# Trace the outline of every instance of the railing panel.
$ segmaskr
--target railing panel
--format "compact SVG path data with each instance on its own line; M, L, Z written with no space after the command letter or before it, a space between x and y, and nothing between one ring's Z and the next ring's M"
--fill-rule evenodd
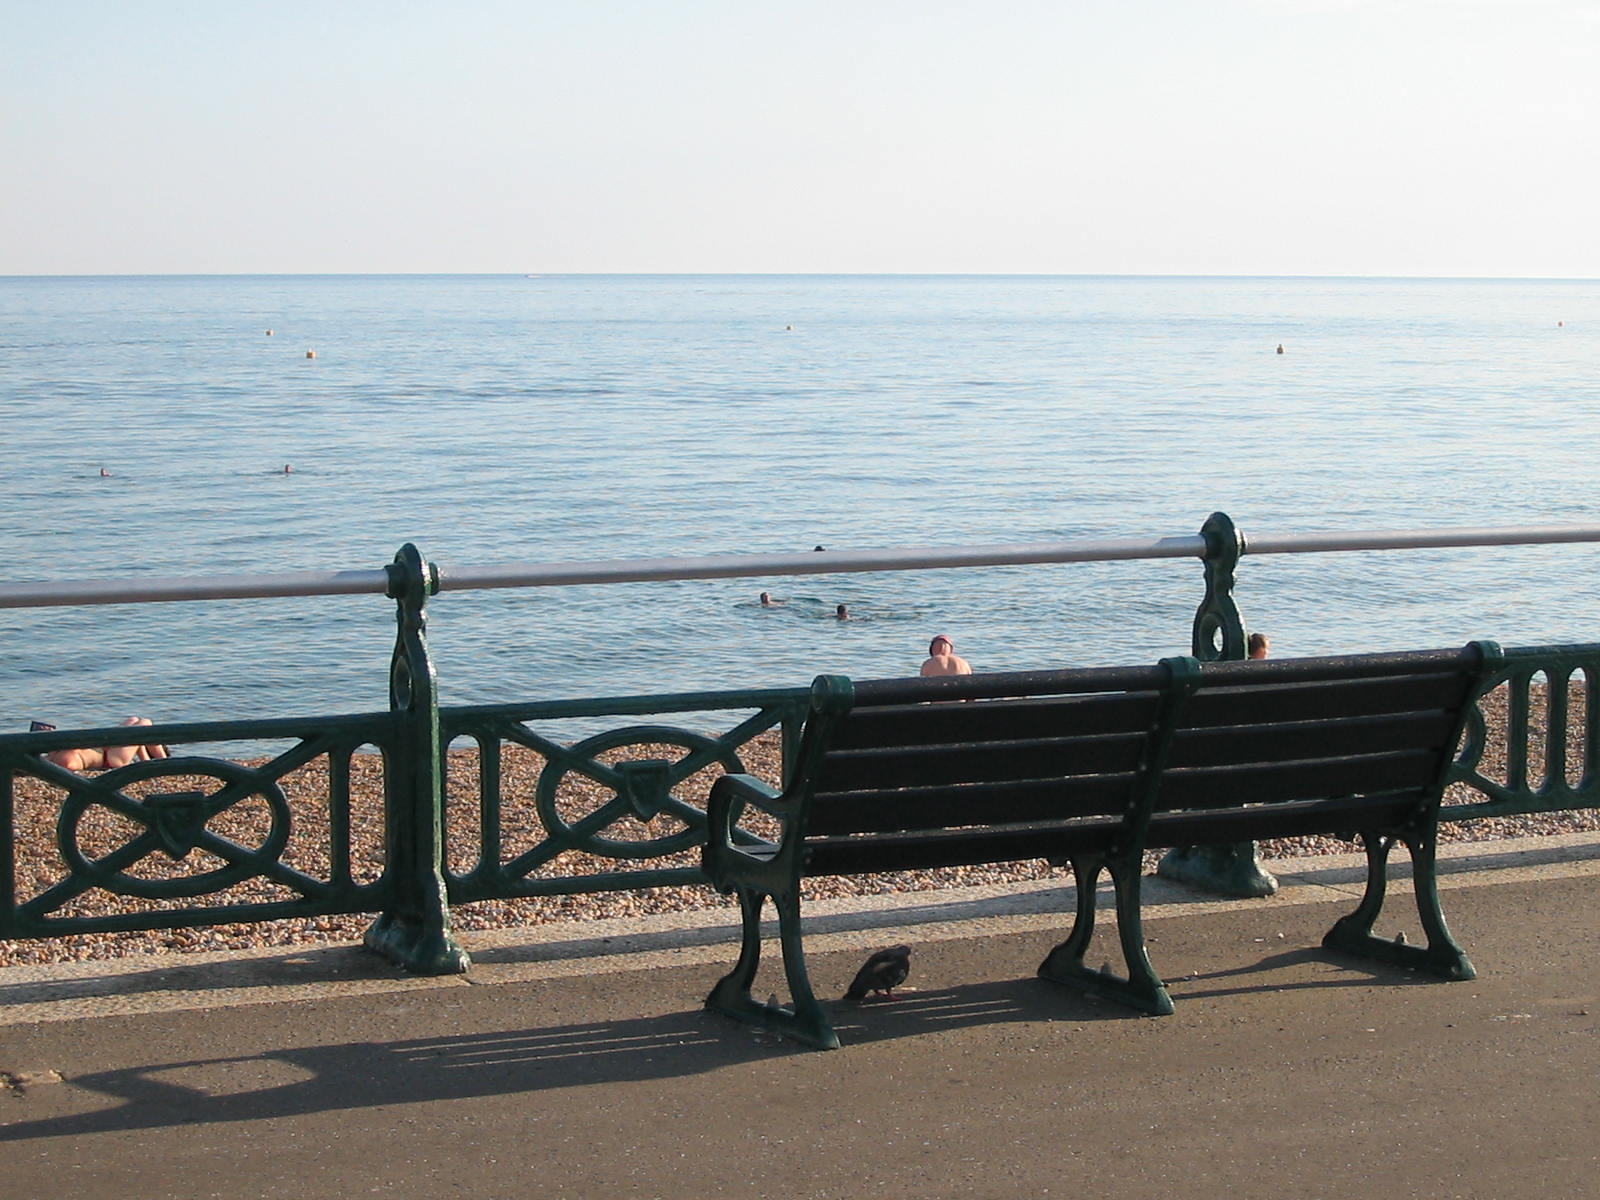
M705 839L705 799L720 774L750 772L759 759L767 765L758 772L779 784L804 714L810 691L797 688L541 704L441 709L441 727L447 746L445 820L446 885L451 902L702 883L697 854ZM551 726L565 719L601 716L652 718L570 742ZM693 728L662 719L674 713L695 713ZM757 757L751 751L758 738L778 741Z
M1600 675L1600 645L1517 648L1508 650L1506 667L1487 680L1468 724L1441 815L1444 820L1463 820L1600 807L1600 778L1596 774L1597 710L1589 701L1591 683Z
M393 721L387 713L364 716L140 727L140 736L167 745L172 757L132 762L97 774L73 772L44 758L52 750L115 745L129 737L128 728L0 736L0 828L5 850L0 939L141 930L378 911L388 900L383 864L383 756L394 754ZM286 746L274 755L241 760L183 752L184 745L230 741L257 750L263 742ZM352 775L365 777L364 787L352 788Z

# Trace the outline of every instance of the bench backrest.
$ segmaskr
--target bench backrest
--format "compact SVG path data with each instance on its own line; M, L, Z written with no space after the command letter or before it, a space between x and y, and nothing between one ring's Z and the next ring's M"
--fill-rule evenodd
M1483 670L1485 655L1472 648L1464 650L1249 663L1205 664L1200 685L1181 712L1154 807L1157 812L1311 800L1357 794L1424 792L1438 784L1459 740L1464 713Z
M1111 817L1328 798L1353 794L1425 792L1437 786L1459 739L1464 711L1486 666L1486 652L1476 644L1463 650L1205 665L1184 657L1146 668L1099 669L854 683L854 699L812 754L805 828L810 836L904 832L1085 817Z

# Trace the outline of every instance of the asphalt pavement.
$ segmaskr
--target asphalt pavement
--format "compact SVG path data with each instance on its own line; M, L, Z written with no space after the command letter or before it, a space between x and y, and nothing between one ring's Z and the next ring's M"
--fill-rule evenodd
M701 1010L700 1000L736 955L735 911L512 930L467 938L476 963L468 977L407 977L353 946L0 969L0 1196L15 1197L601 1197L1051 1196L1404 1197L1600 1196L1600 836L1585 834L1445 847L1444 912L1480 973L1475 981L1441 982L1321 950L1320 936L1361 890L1357 860L1313 858L1271 864L1285 887L1268 900L1222 901L1154 880L1147 895L1147 942L1178 1011L1148 1018L1037 980L1033 970L1070 923L1071 889L1058 882L820 903L808 908L808 956L819 993L840 995L867 951L902 941L913 947L912 976L897 1000L836 1008L841 1050L812 1052ZM1379 932L1415 931L1415 912L1399 886Z

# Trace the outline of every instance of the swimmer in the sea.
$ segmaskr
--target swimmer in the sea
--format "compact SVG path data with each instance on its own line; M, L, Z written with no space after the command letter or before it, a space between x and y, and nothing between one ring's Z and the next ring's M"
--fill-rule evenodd
M835 616L837 620L844 621L853 619L850 614L846 605L841 603L836 606Z
M771 596L770 592L762 591L759 596L759 602L761 607L775 607L782 606L785 602L781 600L776 600Z
M971 675L972 671L970 664L962 657L954 653L952 640L945 635L936 635L931 641L929 647L929 656L921 666L920 675L928 676Z

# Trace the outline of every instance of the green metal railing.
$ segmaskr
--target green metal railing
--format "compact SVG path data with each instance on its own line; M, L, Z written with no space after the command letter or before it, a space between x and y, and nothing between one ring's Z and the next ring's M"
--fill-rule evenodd
M1596 757L1600 750L1600 705L1589 702L1600 674L1600 644L1508 649L1506 665L1486 682L1474 711L1470 712L1465 742L1450 775L1457 788L1441 812L1447 821L1600 807L1600 777L1596 771ZM1492 738L1485 710L1490 703L1504 707L1505 738L1497 744Z
M1250 542L1219 512L1194 537L925 551L541 565L444 576L408 544L385 570L221 580L0 586L0 607L383 591L397 606L389 712L152 726L138 735L173 748L173 756L86 775L49 762L50 751L126 743L127 727L0 735L0 940L372 913L366 944L409 969L429 973L463 972L469 959L451 934L451 907L473 901L703 883L696 856L706 828L702 802L716 773L746 770L750 744L776 730L785 774L810 694L806 687L441 708L426 633L427 602L444 587L552 586L649 578L697 578L1161 557L1201 559L1206 589L1192 628L1193 652L1202 659L1244 658L1246 629L1232 594L1243 554L1600 540L1600 527L1325 535ZM1600 738L1600 707L1587 701L1600 669L1600 644L1511 650L1504 670L1487 684L1456 763L1447 821L1600 805L1595 759ZM1173 852L1161 870L1234 894L1258 894L1272 885L1250 846ZM287 744L257 764L182 752L185 745ZM565 719L617 717L618 727L570 744L549 729ZM21 834L51 827L50 861L19 861ZM376 770L381 785L357 788L352 780ZM1499 723L1483 715L1490 704L1505 708ZM666 719L692 713L694 729Z

